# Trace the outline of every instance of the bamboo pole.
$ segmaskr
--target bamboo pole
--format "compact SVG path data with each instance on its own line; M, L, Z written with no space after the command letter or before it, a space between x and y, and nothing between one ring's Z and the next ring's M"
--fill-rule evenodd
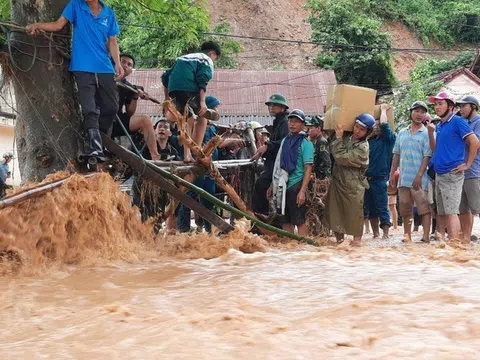
M145 161L150 162L160 167L174 168L179 167L195 167L200 165L194 165L196 164L189 165L182 161L167 161L151 160L147 160ZM223 160L213 161L212 163L220 168L226 165L242 165L246 163L252 164L256 162L249 159L239 159L237 160Z
M229 196L237 208L253 217L254 215L246 206L242 199L238 195L231 185L226 181L213 163L211 157L207 157L202 149L192 140L187 132L187 121L188 111L186 108L184 116L181 115L170 101L165 101L163 104L164 109L173 114L179 126L180 132L180 139L191 151L197 158L197 162L204 166L217 183Z
M40 185L34 188L22 191L22 192L6 197L0 200L0 210L11 206L16 205L24 201L40 196L53 190L61 186L68 180L71 178L71 175L63 179L59 180L46 184ZM86 179L98 174L90 174L82 176Z
M201 176L205 173L205 169L203 167L196 165L186 165L184 166L172 167L158 166L161 168L165 170L170 171L175 174L179 176L183 177L188 174L192 173L197 176ZM218 168L221 173L225 173L229 174L233 170L245 167L253 166L255 164L250 162L244 162L246 163L234 164L225 164ZM156 162L150 162L157 166Z
M218 136L218 135L214 137L203 147L203 150L205 157L209 158L213 153L218 146L225 140L225 138L222 134L222 136Z
M184 186L195 193L223 209L232 213L239 217L244 217L253 223L262 228L281 236L284 236L308 244L318 246L318 245L314 240L296 235L265 223L256 218L255 216L229 205L218 199L204 190L177 176L166 171L151 163L147 163L147 166L164 177L180 185ZM132 153L136 157L140 160L138 156Z
M114 141L104 134L102 134L103 145L111 152L115 154L123 161L130 166L144 178L158 184L158 186L173 196L213 225L225 232L231 231L233 226L217 215L203 206L186 194L172 183L166 180L168 177L162 176L163 172L183 181L182 185L186 184L191 185L190 183L165 170L160 173L154 170L159 168L152 164L144 162L142 157L134 153L115 143Z
M102 133L102 138L107 149L116 155L139 172L142 177L147 171L152 171L162 178L167 179L194 192L203 198L211 202L221 208L230 212L239 217L244 217L261 228L278 235L283 236L311 245L319 246L314 240L296 235L262 222L253 215L242 211L218 199L204 190L183 179L182 178L163 169L150 162L143 162L141 157L127 149L122 147L114 142ZM175 193L170 190L172 196L186 195L180 189L174 188L179 191ZM205 219L215 226L220 227L209 219ZM186 203L186 205L195 211L197 210ZM168 181L164 180L167 183L164 185L172 185Z

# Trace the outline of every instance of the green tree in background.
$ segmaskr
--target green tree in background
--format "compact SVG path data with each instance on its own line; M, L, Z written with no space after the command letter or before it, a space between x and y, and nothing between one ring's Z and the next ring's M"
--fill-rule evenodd
M10 18L10 0L0 0L0 15L1 19L5 20L9 20Z
M432 40L440 43L445 46L451 46L457 43L476 43L480 42L480 1L476 0L402 0L386 0L372 2L372 9L376 14L384 19L402 22L418 35L424 44L428 46Z
M222 36L211 36L206 39L212 40L218 43L221 47L222 51L222 55L216 62L215 66L218 68L229 69L235 68L239 65L236 59L235 60L235 55L239 54L242 48L240 44L236 41L230 39L230 38ZM214 33L223 34L230 34L231 28L228 22L223 22L215 27L213 30Z
M107 2L114 10L121 28L121 34L119 38L119 43L122 51L128 52L138 58L137 67L163 67L171 65L175 58L184 53L196 51L203 36L201 33L208 30L208 15L202 2L193 3L189 0L163 1L165 2L150 1L150 3L138 2L134 0L127 1L123 0L108 0Z
M145 68L166 67L171 66L177 57L183 54L198 51L202 41L211 40L218 42L222 49L222 56L216 63L217 68L236 68L237 62L233 56L241 51L239 43L226 37L216 36L207 36L203 34L209 31L208 14L204 2L200 1L182 0L159 2L151 1L147 3L134 0L127 1L121 0L107 0L115 11L121 30L119 41L122 51L130 53L137 58L137 67ZM229 23L225 22L216 26L213 33L228 34L231 29Z
M312 11L309 19L312 29L312 39L317 42L328 45L322 45L322 50L318 56L317 63L321 67L334 69L339 82L362 85L382 90L389 89L396 81L393 70L390 53L391 43L389 35L380 30L382 23L378 17L371 10L372 6L370 0L310 0L306 6Z
M121 28L121 33L119 40L121 50L133 54L137 60L137 67L149 68L154 67L169 67L177 57L183 54L197 51L202 41L209 39L215 40L221 45L223 53L216 66L220 68L233 68L238 65L233 56L241 51L239 43L225 37L207 36L203 34L209 31L209 19L204 0L197 1L187 0L164 1L146 0L105 0L106 4L113 8ZM0 0L0 16L6 20L10 20L10 0ZM212 32L224 34L229 33L231 29L229 24L225 22L216 26Z
M418 62L415 67L410 73L411 80L415 81L417 80L424 81L430 78L435 75L443 72L448 71L461 67L469 67L474 59L474 53L470 52L465 52L452 59L447 60L431 58Z

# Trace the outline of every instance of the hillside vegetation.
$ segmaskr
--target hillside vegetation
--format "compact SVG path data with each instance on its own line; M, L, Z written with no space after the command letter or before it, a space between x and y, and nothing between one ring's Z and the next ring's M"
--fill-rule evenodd
M433 40L446 47L451 47L462 43L473 44L480 42L480 6L478 0L465 0L460 3L453 1L423 0L385 0L380 2L371 0L309 0L306 7L312 11L309 20L312 27L312 39L324 45L316 60L319 66L334 69L339 81L382 89L390 88L397 83L392 64L393 49L390 35L382 29L382 25L386 20L401 22L406 25L422 39L424 45L429 46Z

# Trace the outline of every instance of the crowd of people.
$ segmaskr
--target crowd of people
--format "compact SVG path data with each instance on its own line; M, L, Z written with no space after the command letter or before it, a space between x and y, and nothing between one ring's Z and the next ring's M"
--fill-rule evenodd
M387 121L388 105L382 104L379 120L366 113L351 119L353 129L338 128L332 133L324 132L322 115L307 117L301 109L290 110L287 99L280 93L272 94L265 103L274 122L270 132L257 122L237 124L240 128L252 130L257 151L251 155L252 160L264 162L254 186L253 212L267 216L272 210L272 204L280 222L285 230L307 236L306 218L312 181L330 179L322 219L323 224L332 231L340 244L346 235L353 236L353 245L360 245L366 220L370 223L374 237L388 238L391 226L397 227L397 208L404 227L404 241L411 242L414 213L420 219L424 232L422 240L428 243L433 219L437 237L471 241L473 216L480 213L480 159L477 154L480 132L479 102L474 96L466 96L458 101L444 91L428 99L436 115L434 119L428 114L429 106L421 98L409 108L411 123L396 136ZM27 31L33 35L40 31L60 31L68 22L73 25L73 42L70 69L76 80L82 113L85 142L85 156L104 160L101 132L117 136L141 132L146 142L144 157L155 160L182 160L187 163L195 161L187 144L181 144L174 114L165 110L163 119L154 124L148 116L135 114L138 99L149 99L141 87L130 84L127 79L135 66L134 55L120 53L117 41L119 30L113 11L98 0L71 0L57 21L27 25ZM220 46L212 41L206 41L198 52L178 57L174 65L162 75L165 98L172 101L178 112L187 116L188 133L195 143L204 145L216 135L216 128L210 120L218 120L222 100L207 94L208 83L213 77L214 63L221 54ZM242 151L246 140L239 135L228 138L212 155L213 159L233 159ZM181 204L166 222L169 230L190 231L190 210ZM213 195L216 188L215 180L206 175L195 178L194 183ZM135 92L117 87L116 80L135 88ZM168 199L164 196L159 202L163 209ZM211 225L204 222L200 225L211 232ZM213 207L209 202L199 199L208 209Z

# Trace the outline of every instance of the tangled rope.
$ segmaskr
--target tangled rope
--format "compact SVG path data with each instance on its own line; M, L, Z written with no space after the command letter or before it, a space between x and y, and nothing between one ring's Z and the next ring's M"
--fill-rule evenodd
M29 72L33 67L37 60L48 64L50 69L54 66L61 66L64 62L63 58L69 58L68 51L69 53L69 49L54 42L54 36L57 36L70 38L69 36L60 34L41 32L42 37L48 40L48 45L41 45L37 44L34 37L31 37L31 42L27 42L12 38L12 34L26 34L26 28L17 24L0 21L0 27L5 36L5 40L10 61L15 69L21 72ZM23 55L33 58L26 68L22 68L15 59L14 52L13 50ZM44 59L38 56L38 48L49 48L49 59ZM25 52L18 47L12 44L17 43L33 47L33 53ZM62 61L58 63L53 63L53 51L54 49L61 55Z

